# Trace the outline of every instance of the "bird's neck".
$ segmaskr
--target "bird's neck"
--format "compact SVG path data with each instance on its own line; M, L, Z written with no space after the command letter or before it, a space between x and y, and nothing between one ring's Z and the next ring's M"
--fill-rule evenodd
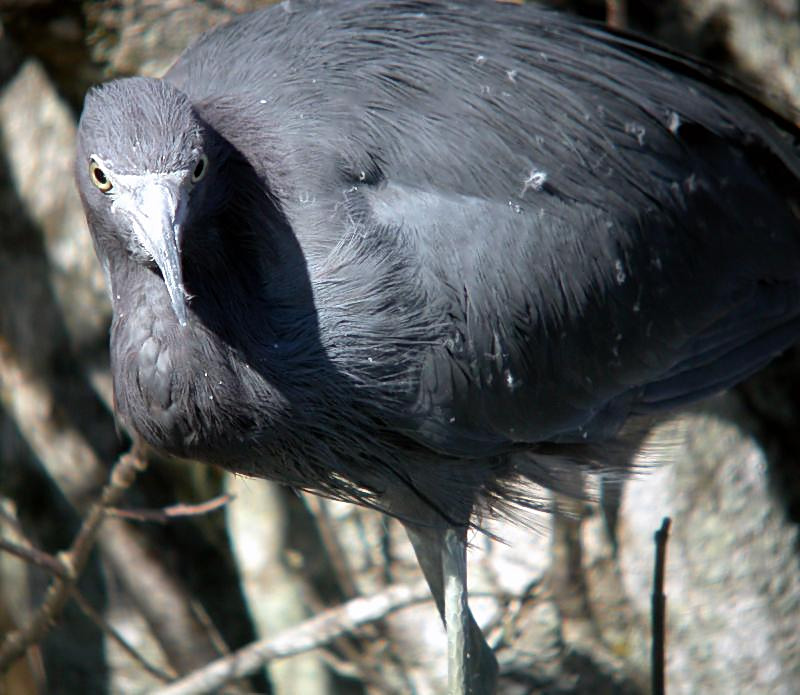
M242 288L223 271L205 277L202 288L192 283L193 272L187 273L187 290L196 296L190 301L188 324L181 326L174 313L163 280L156 272L129 261L124 261L111 271L113 306L111 349L116 409L127 428L158 450L183 457L197 458L200 451L213 461L216 452L235 449L237 442L252 436L258 427L255 400L262 411L281 401L272 384L272 362L263 344L278 342L259 307L259 298L244 298Z
M111 342L117 410L127 426L157 448L190 457L205 446L205 451L233 446L230 437L265 437L263 423L279 421L283 399L281 395L292 360L317 360L319 352L312 292L303 254L288 224L244 159L233 159L225 178L235 192L221 211L186 230L187 245L182 249L184 284L190 296L188 325L179 325L161 275L133 261L128 254L115 254L109 265L114 313Z

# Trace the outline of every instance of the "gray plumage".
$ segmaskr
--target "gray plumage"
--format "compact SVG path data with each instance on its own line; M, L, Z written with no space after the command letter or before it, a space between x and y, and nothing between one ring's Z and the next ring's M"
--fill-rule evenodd
M764 365L800 335L800 162L797 130L686 58L541 8L495 3L400 2L292 2L231 21L198 39L161 80L131 77L90 91L80 125L76 176L96 248L109 280L114 311L111 345L117 411L127 427L159 450L385 509L409 523L467 525L476 513L513 513L541 502L529 481L568 489L572 470L622 468L638 427L622 427L730 386ZM103 193L88 166L92 157L112 187ZM143 222L130 221L157 197L160 207Z

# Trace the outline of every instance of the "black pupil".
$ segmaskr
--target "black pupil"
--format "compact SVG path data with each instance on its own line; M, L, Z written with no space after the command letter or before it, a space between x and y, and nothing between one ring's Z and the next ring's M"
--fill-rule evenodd
M107 182L107 178L103 171L98 167L94 167L94 176L97 182L104 186Z
M197 163L194 170L193 175L195 179L200 177L203 172L205 164L204 159L200 159Z

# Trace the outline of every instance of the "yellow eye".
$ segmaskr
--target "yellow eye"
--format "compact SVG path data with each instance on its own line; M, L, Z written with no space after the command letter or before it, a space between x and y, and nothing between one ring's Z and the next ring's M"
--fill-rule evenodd
M98 189L104 193L108 193L112 189L113 185L110 179L94 158L91 158L89 164L89 169L90 177L93 183Z
M208 164L208 158L204 153L198 160L192 173L192 182L195 183L203 178L207 170Z

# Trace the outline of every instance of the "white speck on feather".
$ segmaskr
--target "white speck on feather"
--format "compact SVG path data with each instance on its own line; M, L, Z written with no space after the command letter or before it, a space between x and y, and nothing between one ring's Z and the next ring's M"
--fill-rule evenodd
M508 388L513 391L521 385L517 381L513 375L510 370L506 369L504 373L505 382Z
M260 99L259 102L261 104L266 104L267 102L267 100L265 99Z
M670 131L673 135L677 135L679 130L681 126L681 118L677 112L672 111L669 115L667 126Z
M516 69L506 70L506 75L509 82L514 83L516 82L516 78L518 74L518 70Z
M519 197L522 197L527 190L531 189L535 191L541 191L547 180L547 173L543 171L535 169L531 169L527 177L523 182L523 187Z
M485 55L481 54L480 54L476 56L475 61L476 65L482 65L486 63L487 59Z
M638 123L633 122L629 122L625 124L625 132L632 135L636 138L639 145L644 146L645 142L646 128L642 125Z
M620 258L615 261L616 280L619 285L622 285L626 280L626 275L623 264Z

